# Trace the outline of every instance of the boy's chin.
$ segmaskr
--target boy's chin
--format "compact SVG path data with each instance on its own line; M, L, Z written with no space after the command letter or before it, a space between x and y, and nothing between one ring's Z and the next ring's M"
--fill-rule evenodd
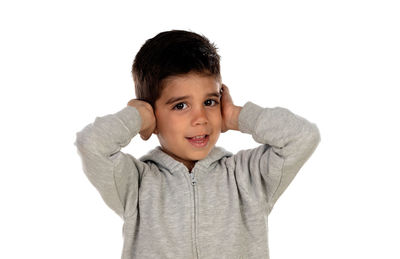
M189 160L193 161L197 161L202 160L207 157L213 148L214 147L212 147L205 150L200 150L196 152L193 152L190 156Z
M204 155L195 155L191 156L188 160L195 162L200 161L198 160L202 160L207 157L208 153Z

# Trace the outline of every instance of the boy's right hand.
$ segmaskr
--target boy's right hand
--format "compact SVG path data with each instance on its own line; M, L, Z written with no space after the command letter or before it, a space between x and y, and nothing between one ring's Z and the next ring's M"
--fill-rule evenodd
M156 121L154 113L152 106L148 103L147 102L135 99L133 99L129 101L127 105L130 106L134 107L139 111L142 121L141 128L139 133L142 139L144 140L148 140L155 131L156 127Z

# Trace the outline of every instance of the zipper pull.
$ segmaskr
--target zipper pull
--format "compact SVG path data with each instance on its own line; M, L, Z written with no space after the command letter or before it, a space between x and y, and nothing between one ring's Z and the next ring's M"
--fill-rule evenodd
M195 177L193 172L189 173L191 174L191 179L192 181L191 180L193 187L196 183Z

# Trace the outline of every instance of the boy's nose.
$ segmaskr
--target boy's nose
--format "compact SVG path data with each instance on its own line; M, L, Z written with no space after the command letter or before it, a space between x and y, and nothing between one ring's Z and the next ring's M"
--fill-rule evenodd
M194 125L198 125L207 124L208 122L208 120L206 112L204 108L199 108L194 111L193 119L192 120L192 124Z

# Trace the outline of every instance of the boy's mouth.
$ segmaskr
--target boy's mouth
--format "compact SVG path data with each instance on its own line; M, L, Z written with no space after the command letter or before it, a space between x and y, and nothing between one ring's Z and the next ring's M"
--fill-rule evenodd
M201 135L190 137L186 137L186 138L189 142L189 143L198 148L200 148L205 147L208 143L209 139L209 135L205 134L207 135Z
M185 138L192 139L201 139L207 137L205 136L209 136L206 134L202 134L204 135L199 135L191 137L187 137Z

